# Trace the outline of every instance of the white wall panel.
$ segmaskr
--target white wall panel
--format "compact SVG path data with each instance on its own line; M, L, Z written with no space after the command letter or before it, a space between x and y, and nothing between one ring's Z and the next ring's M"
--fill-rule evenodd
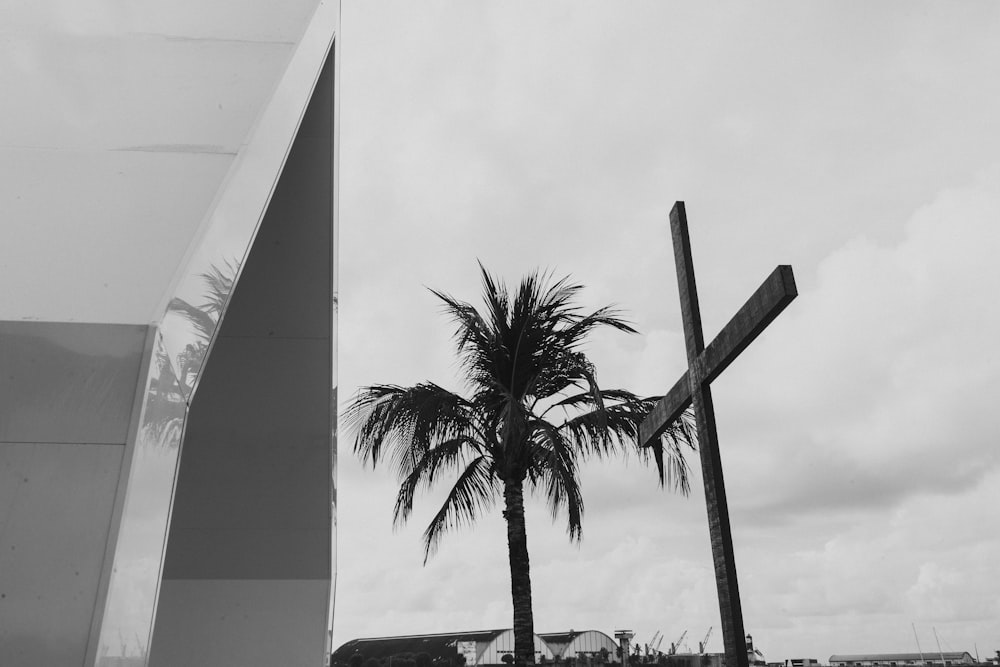
M120 445L12 443L0 443L0 646L0 665L7 667L38 667L42 665L80 665L87 645L104 558L124 447Z

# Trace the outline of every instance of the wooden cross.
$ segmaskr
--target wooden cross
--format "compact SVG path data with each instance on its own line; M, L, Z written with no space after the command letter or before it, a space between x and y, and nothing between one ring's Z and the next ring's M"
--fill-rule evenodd
M764 329L797 295L791 266L778 266L716 337L706 348L704 342L684 202L677 201L670 214L670 218L689 369L656 405L640 426L640 442L644 447L656 444L659 437L693 403L695 416L725 648L727 667L749 667L729 519L710 384Z

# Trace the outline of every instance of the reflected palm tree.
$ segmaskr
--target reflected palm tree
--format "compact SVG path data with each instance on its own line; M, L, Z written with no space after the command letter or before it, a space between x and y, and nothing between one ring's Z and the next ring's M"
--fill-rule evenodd
M173 359L162 343L156 346L155 360L156 370L151 380L144 409L148 417L145 421L143 436L153 444L175 447L179 445L187 401L200 374L211 341L229 296L232 292L240 265L237 260L226 261L220 266L213 264L201 277L205 286L203 304L196 306L181 298L172 298L167 307L167 314L173 313L183 318L189 325L192 340Z
M233 288L240 264L237 260L227 260L221 267L213 264L207 272L200 274L205 286L203 294L205 300L202 305L196 306L183 299L175 297L168 303L167 312L177 314L184 318L191 326L194 338L177 358L177 376L185 395L189 395L198 376L207 353L208 347Z
M167 353L161 347L157 350L155 362L158 369L150 381L150 386L145 399L144 412L145 416L142 435L144 440L152 444L175 447L179 444L186 406L184 396L181 392Z
M160 568L162 564L174 483L190 396L204 362L240 266L238 262L225 262L201 275L203 302L196 306L182 299L172 299L156 337L142 413L142 423L136 439L120 533L116 547L108 606L101 632L98 665L102 667L138 667L146 664Z

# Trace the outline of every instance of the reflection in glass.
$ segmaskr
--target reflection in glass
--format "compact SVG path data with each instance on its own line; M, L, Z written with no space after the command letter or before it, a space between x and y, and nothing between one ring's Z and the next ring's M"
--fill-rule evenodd
M239 56L240 63L251 62L257 71L244 103L220 104L219 128L230 138L176 136L100 142L104 155L106 146L139 148L116 153L95 181L120 179L122 159L135 168L124 169L129 187L142 195L118 198L143 203L142 212L151 211L141 242L163 260L143 267L145 253L124 253L131 263L115 274L128 276L145 290L131 300L123 321L154 321L157 331L134 442L129 442L122 482L126 493L114 554L106 604L97 641L96 667L121 667L145 664L150 649L172 501L188 407L222 316L286 158L317 74L317 68L331 43L339 18L339 2L291 1L291 8L282 5L280 15L289 19L281 22L289 34L262 47L236 39L226 42L226 50L280 52L281 58ZM194 198L173 208L155 195L182 191ZM263 66L270 72L283 68L276 86L270 77L258 74ZM225 151L189 154L188 150L220 145ZM166 219L177 217L189 225L181 230ZM248 109L230 120L230 108ZM82 171L67 168L67 182ZM199 31L205 26L203 12L196 17ZM187 246L192 252L182 260L179 253ZM240 119L255 119L252 126L239 124ZM215 82L198 90L218 90ZM155 286L166 284L172 274L173 282L164 290ZM114 209L101 200L101 212ZM150 312L155 299L161 299L157 310ZM142 273L156 271L155 281ZM313 16L300 37L307 16ZM166 31L187 36L187 30ZM270 96L259 94L265 84ZM334 517L336 499L330 497ZM163 171L163 178L148 178ZM121 218L107 218L119 225ZM168 39L168 46L181 42Z
M164 346L184 397L190 399L205 360L209 346L229 297L234 287L240 264L238 260L228 260L219 265L211 264L206 272L200 274L202 288L199 293L203 302L198 307L181 297L174 297L169 303L163 321Z
M158 332L141 418L141 423L132 457L122 521L109 587L108 600L100 635L96 663L97 667L145 666L150 639L174 479L187 407L161 338Z
M114 559L107 606L99 641L97 667L121 667L125 665L145 665L149 647L174 485L189 399L202 369L210 342L234 285L239 266L237 261L227 261L218 266L214 264L201 276L204 286L203 303L196 306L181 298L171 299L161 330L157 332L154 356L130 469L121 530Z
M188 407L225 309L290 148L317 75L317 67L331 45L339 14L339 2L320 2L286 69L248 136L240 143L236 156L199 231L188 247L193 249L176 274L154 319L157 327L155 349L127 477L126 497L97 651L96 667L120 667L144 665L150 648L165 552L166 535ZM335 496L331 496L331 514L335 516Z

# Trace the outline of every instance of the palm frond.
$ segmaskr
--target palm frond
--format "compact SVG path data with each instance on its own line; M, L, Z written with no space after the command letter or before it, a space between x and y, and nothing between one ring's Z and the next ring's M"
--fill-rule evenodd
M183 299L175 297L171 299L167 307L168 311L177 313L190 322L194 329L195 333L198 337L200 343L207 344L211 337L215 329L217 317L210 312L204 309L193 305Z
M645 448L639 447L638 438L639 426L653 408L659 397L640 398L624 390L600 390L601 399L616 401L599 408L591 392L582 393L566 398L557 405L563 407L594 408L568 419L560 427L560 431L568 432L573 440L579 443L584 456L594 456L601 458L611 455L627 455L631 449L646 463L651 455L657 467L659 483L687 496L690 491L690 469L685 458L683 448L694 450L696 442L691 412L687 412L665 430L658 444Z
M628 322L620 317L621 311L612 306L605 306L586 316L577 319L567 331L566 335L576 343L582 340L593 330L601 326L609 326L620 331L631 334L639 332Z
M639 425L655 404L655 399L643 399L623 390L603 391L599 389L567 398L563 405L587 410L568 419L560 426L560 430L577 442L586 456L596 456L600 458L608 455L624 453L623 446L627 444L636 445ZM616 402L607 404L604 398L613 398Z
M474 417L467 400L433 383L426 382L407 388L391 385L375 385L360 389L345 413L345 422L356 434L354 450L363 460L374 465L388 453L390 463L401 479L409 475L425 453L434 447L436 443L462 437L478 440Z
M235 260L225 260L222 266L212 264L207 272L200 274L207 287L206 295L207 299L202 309L211 314L217 319L223 312L226 302L231 295L240 266L240 261Z
M660 447L653 446L639 451L644 458L648 456L647 452L651 450L657 466L659 483L661 487L665 486L679 492L685 497L689 495L691 490L690 483L690 470L681 447L685 443L677 439L671 438L666 434L662 434L660 440Z
M202 344L207 344L211 338L224 309L227 301L233 290L240 265L239 260L225 260L222 265L212 264L207 272L200 274L205 286L205 301L201 306L196 306L180 298L172 298L166 310L178 313L192 324Z
M549 408L549 410L561 407L565 408L583 406L594 406L594 395L592 391L587 391L568 396L552 404ZM610 389L612 390L600 389L600 395L603 401L611 400L614 401L628 401L636 398L634 394L626 390L618 389ZM646 401L650 401L655 404L659 397L652 397L640 400Z
M490 325L473 306L436 290L430 291L445 303L445 309L457 325L454 336L461 366L469 384L475 391L485 388L496 389L500 386L496 379L496 375L503 364L503 350L497 347L497 337Z
M424 564L436 549L442 536L447 530L474 523L480 511L486 510L492 507L499 493L499 484L489 459L484 456L479 456L472 461L461 474L449 493L442 506L433 518L423 534L424 550Z
M529 480L533 488L543 487L546 500L553 520L557 518L559 512L565 507L567 514L567 532L571 540L579 541L582 537L582 521L584 506L578 474L577 459L577 451L573 443L565 439L562 433L551 424L542 420L538 420L533 423L535 429L534 436L533 463L529 475Z
M586 358L576 349L590 331L600 326L609 326L627 332L636 331L609 306L584 316L572 301L582 287L569 281L568 277L552 282L549 275L533 272L523 278L517 291L513 295L480 264L485 310L483 315L471 305L439 291L431 290L440 299L456 324L455 339L463 370L474 390L504 393L514 401L521 401L530 396L545 398L565 389L571 383L586 380L593 370Z
M682 448L686 447L692 450L696 448L697 441L692 410L688 409L661 434L659 445L639 449L640 456L646 459L651 452L657 466L659 485L669 487L685 496L690 495L690 470Z
M394 509L394 526L398 528L407 521L412 511L414 499L418 489L432 487L436 477L443 468L461 468L464 461L469 458L470 453L482 455L481 446L476 442L466 437L458 437L438 444L424 453L423 457L418 461L411 472L402 480Z
M180 435L186 414L187 406L169 356L160 345L157 345L154 361L157 370L151 379L143 410L145 423L142 429L143 436L148 442L158 445L178 446L180 439Z

